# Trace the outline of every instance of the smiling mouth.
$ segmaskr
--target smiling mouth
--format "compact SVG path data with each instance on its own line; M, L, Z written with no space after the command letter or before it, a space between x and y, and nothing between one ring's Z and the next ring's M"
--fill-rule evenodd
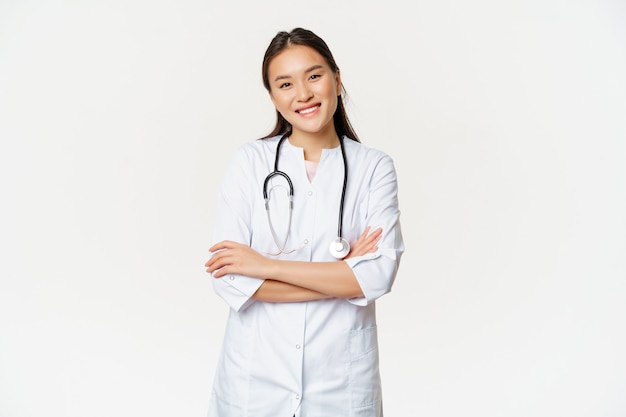
M315 105L315 106L297 111L297 113L301 114L302 115L306 115L311 113L319 109L320 105Z

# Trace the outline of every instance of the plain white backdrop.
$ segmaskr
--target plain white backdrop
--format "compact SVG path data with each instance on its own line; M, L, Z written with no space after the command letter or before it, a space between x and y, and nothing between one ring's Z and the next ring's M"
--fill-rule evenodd
M201 417L206 414L212 379L227 313L225 304L213 293L205 269L214 201L224 166L235 146L266 134L274 123L274 111L261 83L260 67L264 50L277 31L302 26L321 34L333 51L349 94L348 111L363 143L387 151L397 164L406 250L394 290L378 302L385 415L436 417L624 417L626 411L626 3L616 0L415 1L222 2L193 0L55 1L0 0L0 417Z

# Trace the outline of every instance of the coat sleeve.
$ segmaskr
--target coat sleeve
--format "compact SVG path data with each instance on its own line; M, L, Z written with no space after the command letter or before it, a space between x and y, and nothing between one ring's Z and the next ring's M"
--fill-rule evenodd
M346 261L353 271L364 295L362 297L347 300L356 305L366 306L390 291L394 282L404 250L404 246L400 223L400 213L398 199L397 175L392 159L385 154L377 163L374 169L369 186L367 222L373 229L381 227L384 232L377 252L347 259Z
M226 171L218 193L215 212L215 218L212 233L212 245L223 240L229 240L248 245L251 245L251 203L250 198L257 195L251 187L255 183L252 175L248 169L251 165L249 159L240 147L234 154ZM263 283L262 279L235 274L229 274L219 278L211 277L214 291L235 311L243 310L255 301L251 297Z

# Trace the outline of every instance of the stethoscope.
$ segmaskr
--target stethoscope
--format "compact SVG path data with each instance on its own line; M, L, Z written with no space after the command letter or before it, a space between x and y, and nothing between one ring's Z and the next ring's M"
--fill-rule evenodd
M269 226L274 242L278 249L278 253L268 253L273 256L281 254L287 254L295 252L297 248L287 251L285 248L291 226L293 207L293 199L294 189L293 184L290 178L285 172L278 170L278 164L281 145L288 136L289 132L281 137L277 145L273 172L269 173L264 181L263 188L263 195ZM289 210L288 219L288 228L283 240L280 242L273 226L271 219L269 208L269 198L267 190L268 183L274 176L279 176L284 178L288 185ZM329 246L329 250L332 256L338 259L344 258L350 252L350 245L347 240L342 237L342 229L343 213L348 173L348 169L344 146L342 138L339 138L344 167L344 175L341 199L338 218L338 225L337 238L333 239Z

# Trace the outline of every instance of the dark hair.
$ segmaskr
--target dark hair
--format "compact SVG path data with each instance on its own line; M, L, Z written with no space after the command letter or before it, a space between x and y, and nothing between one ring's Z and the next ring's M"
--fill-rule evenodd
M279 31L270 43L265 53L262 66L262 75L264 87L269 91L271 90L268 72L269 65L272 59L286 48L295 45L300 45L310 47L320 53L335 74L339 69L330 50L325 41L311 31L303 28L294 28L291 32ZM338 97L338 104L333 117L335 129L337 134L340 138L344 135L353 140L360 142L360 141L350 122L346 113L341 94ZM264 139L287 133L291 131L291 124L276 110L277 119L276 124L271 133L261 139ZM345 96L346 92L342 83L341 89Z

